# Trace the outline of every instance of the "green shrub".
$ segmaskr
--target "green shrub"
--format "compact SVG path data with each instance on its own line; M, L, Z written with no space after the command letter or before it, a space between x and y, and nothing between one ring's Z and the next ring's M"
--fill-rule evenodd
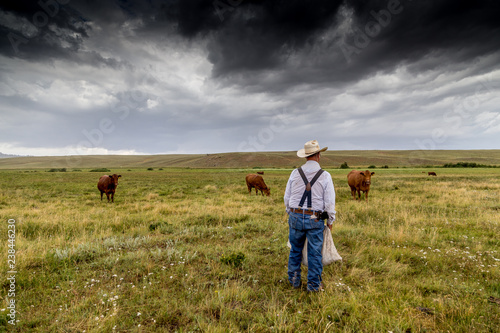
M66 168L53 168L49 170L47 171L49 172L65 172L67 171Z
M344 162L344 163L340 165L340 169L348 169L349 167L347 163L348 162Z
M112 171L106 168L95 168L97 169L93 169L88 172L108 172Z
M245 259L245 255L241 252L237 252L239 253L233 253L228 256L222 255L220 261L225 264L230 265L237 268L237 267L241 267L242 264Z
M149 231L152 231L150 232L157 230L162 234L169 233L173 232L175 230L174 226L165 221L158 221L156 222L152 222L149 226Z
M495 166L480 164L473 162L459 162L454 164L452 163L448 163L443 165L444 168L490 168Z

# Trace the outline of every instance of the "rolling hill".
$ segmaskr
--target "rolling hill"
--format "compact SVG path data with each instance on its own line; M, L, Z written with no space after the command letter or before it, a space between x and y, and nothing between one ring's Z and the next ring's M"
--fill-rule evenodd
M41 157L33 156L0 159L0 169L29 169L52 168L80 169L105 167L110 168L157 168L161 167L196 168L291 168L303 164L303 159L298 158L295 151L287 152L226 153L206 154L139 155L102 155L48 156ZM500 150L430 150L426 151L418 150L376 150L372 151L328 151L323 153L321 163L324 168L338 168L344 161L351 167L367 167L373 165L378 166L403 167L441 166L447 163L465 162L500 166Z

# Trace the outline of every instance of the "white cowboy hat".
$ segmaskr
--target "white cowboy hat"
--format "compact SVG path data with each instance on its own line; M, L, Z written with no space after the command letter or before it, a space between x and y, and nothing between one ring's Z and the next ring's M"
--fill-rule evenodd
M326 151L329 147L325 147L321 149L317 140L313 140L306 142L304 145L304 149L299 149L301 150L297 151L297 156L303 158L316 154L316 153Z

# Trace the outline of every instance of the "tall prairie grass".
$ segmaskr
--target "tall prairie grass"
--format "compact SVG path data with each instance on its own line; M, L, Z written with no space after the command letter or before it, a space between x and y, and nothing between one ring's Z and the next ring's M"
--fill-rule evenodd
M42 170L0 170L0 235L4 235L4 255L0 255L1 275L7 271L7 220L16 219L16 280L17 324L11 326L6 315L8 282L3 278L0 308L0 331L29 332L334 332L497 332L500 325L500 274L498 266L500 259L500 169L439 169L437 178L426 176L427 169L376 169L368 201L353 201L347 183L347 170L331 170L337 197L337 219L333 228L334 242L344 260L325 267L323 275L326 291L312 294L291 288L287 283L288 227L282 197L291 170L266 169L264 178L271 190L271 197L248 194L244 176L253 170L231 169L170 169L149 171L144 169L111 170L122 175L113 203L101 202L97 186L98 174L84 170L77 172L46 172Z

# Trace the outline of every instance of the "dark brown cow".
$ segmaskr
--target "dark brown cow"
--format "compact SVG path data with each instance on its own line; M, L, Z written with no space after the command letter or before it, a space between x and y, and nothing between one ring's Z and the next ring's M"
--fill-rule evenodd
M368 201L368 193L370 188L371 180L371 176L374 175L374 172L370 172L369 170L363 171L352 170L347 176L348 180L348 185L350 186L352 195L354 200L358 200L355 195L357 190L358 195L358 199L360 199L360 192L364 192L366 201Z
M257 174L262 175L264 174L264 171L258 171Z
M430 175L434 176L438 176L437 175L435 172L428 172L428 176L432 176Z
M251 189L255 187L256 193L257 196L260 189L262 195L264 195L264 192L268 197L270 194L270 188L267 187L262 176L255 174L248 174L246 177L246 183L248 188L249 194L251 194Z
M121 176L122 175L113 174L112 176L106 175L101 176L99 179L97 187L101 194L101 202L103 198L103 193L105 193L109 203L110 199L110 193L111 195L111 201L114 202L114 194L116 189L118 185L118 180Z

